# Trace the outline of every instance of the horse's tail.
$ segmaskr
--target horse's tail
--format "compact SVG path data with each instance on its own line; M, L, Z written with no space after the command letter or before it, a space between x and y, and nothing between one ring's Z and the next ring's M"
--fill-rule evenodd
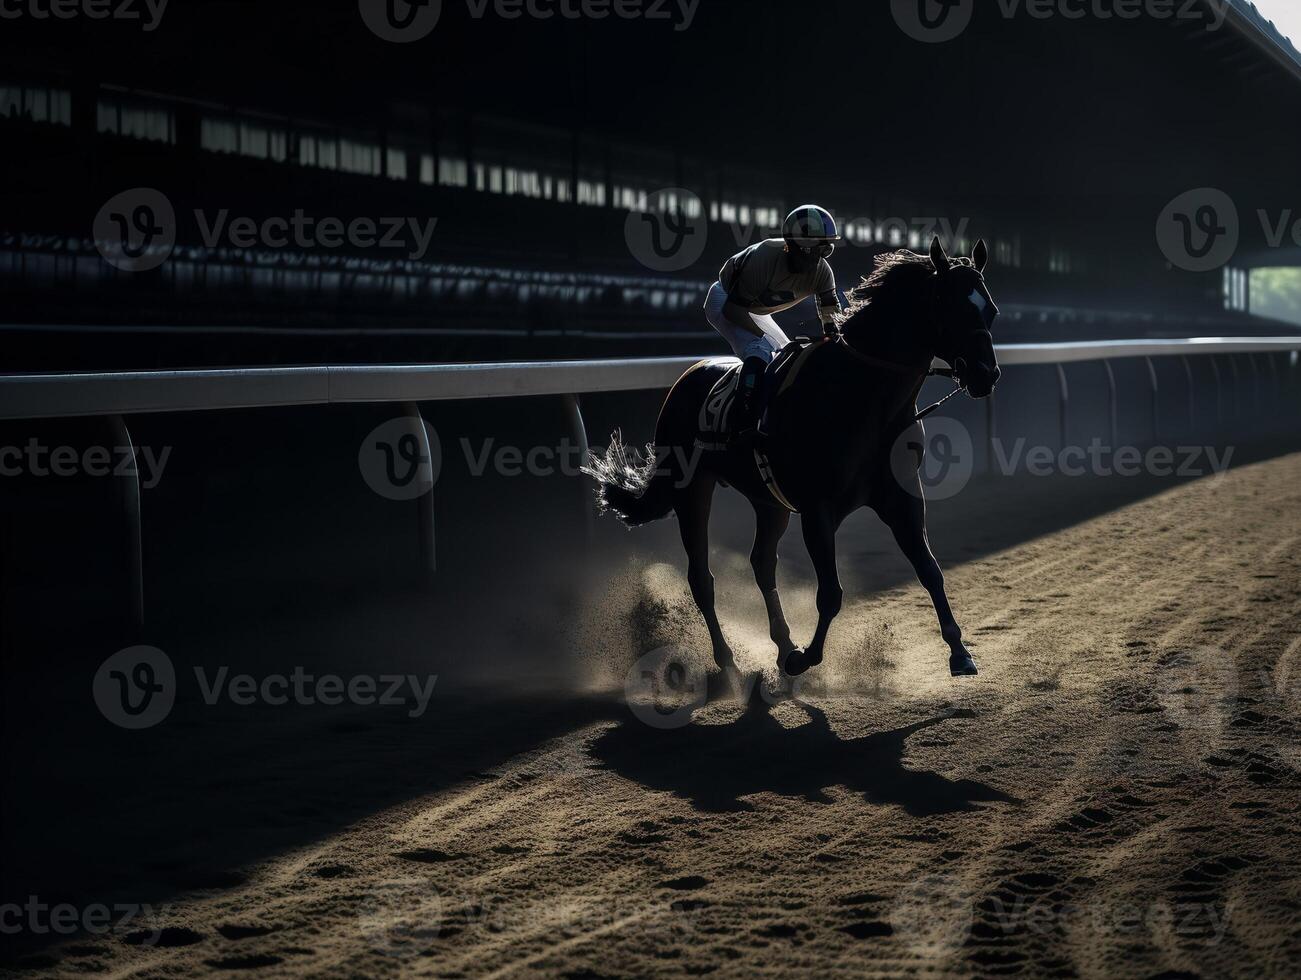
M604 453L590 452L582 471L596 480L598 507L602 513L611 512L628 527L636 527L662 519L673 509L675 490L680 484L679 466L674 462L674 453L657 454L654 445L647 445L645 454L625 446L620 431L612 434L610 446Z

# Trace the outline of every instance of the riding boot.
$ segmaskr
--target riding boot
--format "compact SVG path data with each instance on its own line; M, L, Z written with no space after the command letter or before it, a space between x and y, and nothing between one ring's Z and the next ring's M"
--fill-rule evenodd
M729 448L753 449L761 439L758 429L760 418L760 390L768 362L765 358L752 357L743 361L737 388L736 401L732 410L731 436L729 440Z

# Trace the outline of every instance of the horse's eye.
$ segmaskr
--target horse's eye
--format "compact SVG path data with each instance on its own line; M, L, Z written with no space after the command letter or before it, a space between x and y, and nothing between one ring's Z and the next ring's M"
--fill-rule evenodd
M977 309L983 317L988 304L983 295L977 289L973 289L968 298L968 299Z

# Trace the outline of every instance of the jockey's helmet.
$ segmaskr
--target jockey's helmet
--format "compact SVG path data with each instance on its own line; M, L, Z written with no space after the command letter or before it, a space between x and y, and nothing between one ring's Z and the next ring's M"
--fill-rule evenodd
M796 246L806 253L814 253L828 258L834 250L834 242L841 240L835 220L828 211L818 205L802 205L791 212L783 222L782 235L789 245Z

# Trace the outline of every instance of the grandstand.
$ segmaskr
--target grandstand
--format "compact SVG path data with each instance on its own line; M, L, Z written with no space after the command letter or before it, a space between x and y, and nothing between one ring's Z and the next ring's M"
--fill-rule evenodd
M1290 212L1301 137L1276 120L1301 117L1301 55L1249 4L1235 0L1218 31L1206 19L1040 20L980 8L963 38L941 46L902 41L885 5L832 4L845 49L817 71L817 107L777 68L754 69L750 52L826 28L830 12L762 13L747 24L704 7L689 31L640 25L494 24L489 52L479 23L451 6L422 51L380 43L336 10L316 49L295 34L308 7L225 4L220 14L178 9L151 34L114 24L113 44L68 45L59 25L19 22L10 36L0 94L7 197L0 234L9 369L640 354L716 349L697 308L721 261L745 244L772 233L788 207L814 197L836 212L848 238L834 261L843 286L870 270L874 254L943 237L952 250L990 241L1007 340L1285 332L1249 316L1251 268L1301 264L1301 247L1270 241L1268 223ZM1181 191L1219 186L1240 206L1243 240L1229 265L1203 274L1173 269L1154 241L1155 216ZM299 212L320 218L437 220L426 249L236 242L212 232L223 216L260 223ZM96 247L93 219L110 197L135 186L160 189L176 212L175 246L156 270L126 273L105 261ZM679 205L708 225L701 258L675 273L640 266L623 237L627 213L655 207L660 188L691 190ZM244 32L256 23L265 55L234 70L204 54L203 38ZM733 80L759 77L774 118L790 120L770 131L727 103ZM646 92L623 93L594 84L619 58L647 70ZM706 63L719 86L689 93L671 71L674 58ZM333 59L352 67L334 88L301 85L302 69ZM793 310L786 325L795 332L811 311ZM861 58L846 23L861 26ZM550 61L557 49L569 56L562 72Z

